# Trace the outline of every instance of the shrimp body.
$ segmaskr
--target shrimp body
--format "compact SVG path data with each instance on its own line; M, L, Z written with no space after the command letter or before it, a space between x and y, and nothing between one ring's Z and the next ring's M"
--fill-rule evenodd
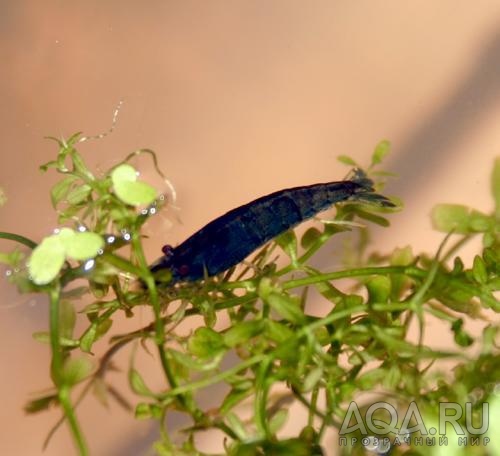
M345 181L316 184L281 190L262 197L236 208L213 220L176 247L166 246L162 249L166 255L151 266L152 273L167 268L172 272L172 283L180 281L194 281L216 275L227 270L242 261L257 249L280 234L294 227L336 203L352 200L373 202L386 206L394 206L387 198L374 192L373 183L361 170L355 170L353 178Z

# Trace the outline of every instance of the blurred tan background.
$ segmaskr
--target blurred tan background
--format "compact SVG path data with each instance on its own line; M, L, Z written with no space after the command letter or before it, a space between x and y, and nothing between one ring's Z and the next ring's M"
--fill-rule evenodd
M410 243L424 251L434 252L442 236L431 231L428 213L436 202L466 203L486 211L490 210L489 177L494 157L500 154L500 4L497 0L412 2L262 0L258 1L111 1L0 0L0 109L1 151L0 183L9 201L0 211L0 230L18 232L39 241L57 225L47 193L56 176L39 174L38 165L54 157L57 149L43 136L68 136L78 130L90 135L107 130L119 99L124 101L115 132L104 140L84 142L80 149L90 164L104 169L139 147L150 147L158 153L162 167L178 191L179 218L168 231L160 221L147 249L151 261L160 255L159 247L167 241L175 244L224 211L280 188L343 178L347 170L335 160L338 154L348 154L365 164L378 140L390 139L394 149L384 168L399 174L386 191L402 198L407 206L402 213L391 217L392 227L376 231L377 245L382 251ZM31 340L31 332L48 328L46 302L19 295L2 282L0 302L0 397L0 454L41 455L41 442L59 415L55 412L26 417L21 409L29 394L48 385L48 349ZM114 405L107 411L91 399L78 411L95 455L147 455L157 432L145 422L137 422ZM57 433L45 455L72 454L72 446L65 428ZM326 268L335 267L335 257L326 255L318 260ZM137 326L136 322L116 323L115 333ZM0 251L13 246L2 241ZM125 369L128 357L121 357ZM146 308L143 319L150 319Z

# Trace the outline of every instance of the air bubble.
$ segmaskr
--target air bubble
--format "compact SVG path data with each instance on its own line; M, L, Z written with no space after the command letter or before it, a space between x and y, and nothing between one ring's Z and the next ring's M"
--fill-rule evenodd
M94 266L95 264L95 260L93 259L89 259L91 260L86 261L83 268L86 272L87 271L91 270Z

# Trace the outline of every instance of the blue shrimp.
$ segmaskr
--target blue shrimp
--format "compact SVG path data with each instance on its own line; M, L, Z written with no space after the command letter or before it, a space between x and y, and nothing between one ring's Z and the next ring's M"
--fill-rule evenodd
M374 191L372 182L361 169L355 169L351 179L345 181L316 184L281 190L262 197L234 209L210 222L175 248L169 245L163 247L164 256L151 266L152 273L168 269L172 276L170 284L185 281L195 281L224 272L242 261L257 249L280 234L294 227L336 203L347 201L359 201L377 204L388 207L395 206L390 200Z

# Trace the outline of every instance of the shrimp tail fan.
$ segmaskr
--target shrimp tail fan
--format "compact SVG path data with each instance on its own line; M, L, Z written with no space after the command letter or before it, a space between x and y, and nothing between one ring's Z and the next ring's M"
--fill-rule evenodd
M358 201L374 204L385 207L395 207L395 204L391 200L375 191L374 183L361 168L357 168L353 170L349 179L354 182L360 185L352 199Z

